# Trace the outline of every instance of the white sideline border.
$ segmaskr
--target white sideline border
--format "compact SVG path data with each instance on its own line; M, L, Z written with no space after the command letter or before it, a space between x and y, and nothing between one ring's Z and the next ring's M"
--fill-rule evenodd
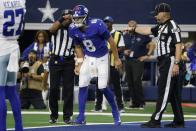
M35 115L33 114L37 115L36 114L40 115L38 114L43 115L50 115L50 112L48 112L40 111L42 112L38 111L40 112L36 111L22 111L23 116L24 115L28 114L32 115L30 114ZM152 114L132 113L121 113L120 116L135 116L146 117L150 117ZM112 116L112 114L110 113L99 113L89 112L85 112L85 115L101 115L108 116ZM163 114L163 117L168 118L168 117L172 117L175 115L171 114ZM184 115L184 117L189 118L196 118L196 115ZM7 111L7 114L12 114L12 111ZM72 114L77 115L78 115L78 112L75 112ZM63 112L59 112L59 115L63 115Z

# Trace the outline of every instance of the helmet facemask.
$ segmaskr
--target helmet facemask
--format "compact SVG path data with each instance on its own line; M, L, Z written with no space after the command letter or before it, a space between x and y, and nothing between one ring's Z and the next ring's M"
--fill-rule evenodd
M77 17L79 16L75 17L73 15L73 22L75 26L80 27L84 26L86 23L86 21L87 15L83 16L81 16Z

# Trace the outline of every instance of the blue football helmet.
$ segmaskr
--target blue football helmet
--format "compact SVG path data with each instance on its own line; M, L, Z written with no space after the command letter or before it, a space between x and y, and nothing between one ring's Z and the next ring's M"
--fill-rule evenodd
M88 9L83 5L78 5L74 7L73 11L73 15L71 16L73 16L73 20L74 24L78 27L81 27L85 25L86 24L86 20L88 16Z

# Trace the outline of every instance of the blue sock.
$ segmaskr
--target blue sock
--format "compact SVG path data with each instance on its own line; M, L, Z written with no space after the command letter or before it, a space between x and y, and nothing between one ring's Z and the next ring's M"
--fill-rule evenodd
M80 87L79 90L78 102L79 112L79 116L80 118L84 118L85 109L85 105L87 100L88 91L88 87Z
M107 88L101 89L101 90L109 103L112 109L112 112L118 112L118 108L114 99L114 95L110 88L109 87Z
M15 123L15 131L23 131L22 121L21 110L20 100L18 94L16 90L17 89L16 87L18 86L6 86L6 95L10 102L12 109L14 117Z
M7 109L5 99L5 86L0 86L0 131L6 131L6 117Z
M117 104L116 103L114 99L114 96L110 88L106 88L102 89L103 93L110 105L112 109L112 113L114 120L114 124L116 125L120 125L121 122L120 117L118 110Z

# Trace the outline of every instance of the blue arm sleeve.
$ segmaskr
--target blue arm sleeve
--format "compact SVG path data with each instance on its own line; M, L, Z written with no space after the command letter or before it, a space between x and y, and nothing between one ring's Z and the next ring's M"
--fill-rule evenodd
M83 42L79 40L75 35L75 33L77 33L75 26L72 24L71 24L68 30L69 31L69 35L73 40L74 45L79 45Z

